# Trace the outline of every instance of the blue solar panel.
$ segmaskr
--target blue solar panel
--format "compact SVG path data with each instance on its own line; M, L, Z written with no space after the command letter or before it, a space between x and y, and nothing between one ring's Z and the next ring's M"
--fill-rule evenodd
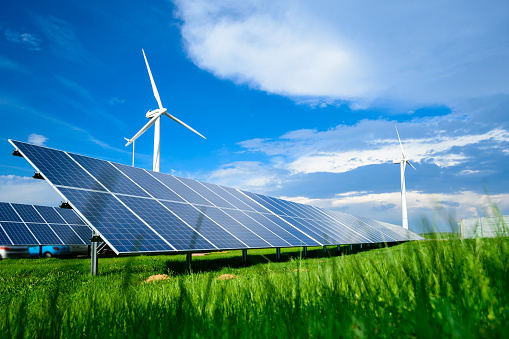
M74 159L98 181L112 193L120 193L144 197L148 197L148 194L143 191L143 190L130 180L126 180L125 176L109 162L88 157L72 154L72 158Z
M7 203L0 202L0 221L11 221L20 222L22 221L11 205Z
M143 252L174 251L175 249L146 225L111 194L64 188L59 188L60 192L70 200L80 212L96 229L100 229L104 240L112 247L117 249L120 253L131 252Z
M82 232L88 232L86 240L82 241L80 237L73 237L67 224L57 211L62 209L51 207L20 204L16 204L0 203L0 218L7 221L1 223L5 225L5 233L4 228L0 228L0 245L18 245L67 245L90 244L91 229L79 218L73 210L66 209L64 214L69 216L74 215L74 220L79 220L80 226L74 226ZM7 238L7 234L12 237L13 243ZM23 222L18 216L15 210L22 216ZM65 232L62 234L58 233L61 231Z
M183 178L176 178L182 182L200 195L208 201L211 202L208 205L212 204L213 206L231 208L236 208L218 195L213 192L201 183L197 181L189 179Z
M238 190L231 188L223 186L219 187L224 190L251 208L252 210L263 213L267 213L268 211L267 209L245 195L245 194Z
M28 158L38 171L39 171L54 185L58 185L104 191L105 189L93 178L88 174L72 159L64 152L44 147L34 147L34 145L16 141L15 146Z
M87 244L91 244L92 231L88 226L70 225L71 229L76 233L83 243Z
M65 208L59 208L54 210L64 219L67 224L72 225L86 225L85 223L73 210Z
M12 245L12 243L5 232L4 232L1 221L0 223L0 245Z
M44 223L44 221L32 205L15 204L11 204L21 218L24 222L29 222Z
M168 209L165 208L162 204L155 200L121 196L120 199L137 215L147 223L160 235L179 251L183 251L191 249L196 250L213 250L217 249L200 234L195 230L186 224Z
M11 240L13 245L39 245L39 243L25 225L24 223L2 222L1 224L4 230L7 234Z
M191 205L178 203L168 202L162 201L163 204L177 215L190 226L219 248L224 249L235 249L248 247L219 225L214 222L209 218L205 216L204 212L206 208L205 206L199 206L195 207Z
M40 244L49 245L74 244L76 243L65 243L57 236L53 230L48 224L36 223L27 224L28 229L29 228ZM55 227L56 225L51 226ZM81 242L78 243L81 244Z
M117 164L113 164L117 168L140 186L154 198L159 199L181 202L185 201L181 198L170 189L154 177L145 170L130 166L123 165Z
M215 207L205 206L202 212L208 217L224 228L233 235L240 240L250 248L256 248L273 247L271 244L264 240L259 236L255 233L244 226L229 216L224 212L220 209Z
M89 244L84 242L78 236L68 225L55 224L51 225L51 226L59 236L64 244L73 245L78 245Z
M64 219L55 211L55 208L46 206L34 206L35 208L40 214L47 223L53 223L64 224L66 223ZM73 210L73 214L75 214L74 212Z
M232 249L328 245L379 242L387 238L392 240L423 239L411 232L396 230L373 220L326 210L285 200L137 168L23 143L11 141L29 162L33 164L68 201L116 253L147 252L200 251L223 249ZM49 209L40 209L40 213L46 222L60 231L69 230L65 241L80 239L87 244L90 230L67 225L86 225L73 211L62 209L55 210L58 216ZM57 223L60 217L65 220L66 225ZM35 221L39 212L29 216ZM9 206L0 206L8 212Z
M211 203L187 186L175 177L173 176L157 172L151 172L149 173L162 183L168 187L170 187L172 191L179 195L180 197L184 197L184 200L189 203L205 205L211 205Z

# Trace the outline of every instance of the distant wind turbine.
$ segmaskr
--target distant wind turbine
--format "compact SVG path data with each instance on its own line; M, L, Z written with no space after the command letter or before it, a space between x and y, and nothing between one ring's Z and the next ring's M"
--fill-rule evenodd
M160 172L160 118L163 114L197 134L203 138L206 139L205 137L195 130L180 120L173 116L168 113L166 108L163 108L161 100L157 89L145 54L143 48L142 50L151 82L154 95L158 103L159 109L154 110L146 112L146 118L152 119L130 139L125 139L129 142L124 146L127 146L132 143L140 136L150 127L155 123L154 138L153 171ZM134 162L134 154L133 155L133 164Z
M408 229L408 222L407 209L406 199L405 176L405 172L406 164L410 165L414 170L416 170L414 166L409 162L404 153L399 133L396 126L395 126L402 154L402 159L397 159L392 162L395 164L400 164L401 176L401 197L402 219L402 224L403 228Z

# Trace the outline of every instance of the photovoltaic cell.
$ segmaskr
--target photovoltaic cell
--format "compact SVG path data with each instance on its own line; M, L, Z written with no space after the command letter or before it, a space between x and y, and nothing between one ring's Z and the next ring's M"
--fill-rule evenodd
M257 222L252 222L255 221L242 211L233 210L229 209L222 209L223 212L227 214L234 219L256 234L270 244L275 247L287 247L291 245L288 242L278 236L274 233Z
M215 223L203 213L207 207L197 205L196 207L186 204L167 202L163 201L162 203L168 208L175 213L187 224L202 235L217 247L221 249L228 249L245 248L246 246L220 226Z
M409 231L396 230L373 220L354 216L226 187L118 164L19 142L11 141L29 162L33 164L68 201L116 253L153 252L280 247L297 246L315 246L339 244L379 242L386 237L394 240L423 239ZM66 221L67 229L71 231L66 238L84 239L90 236L90 230L78 229L76 225L86 225L73 210L57 209L56 213ZM40 213L51 228L59 218L48 209L40 209ZM9 206L0 206L0 210L9 211ZM36 221L36 216L28 216Z
M207 205L211 205L211 203L177 179L176 177L162 173L158 172L151 172L149 173L162 183L168 187L177 194L181 197L183 197L185 201L191 203L196 204Z
M252 248L256 248L273 247L272 245L244 226L229 216L220 209L215 207L205 206L203 209L203 213L212 220L216 222L249 247Z
M77 244L81 244L81 241L75 242L65 243L61 240L59 238L48 224L36 223L31 223L26 226L31 230L33 234L37 239L40 244L48 245ZM52 225L55 226L57 225ZM67 227L69 226L64 226Z
M2 222L1 224L4 230L7 234L11 240L13 245L39 245L39 243L30 232L24 223Z
M54 210L64 219L67 224L72 225L86 225L85 223L73 210L65 208L59 208Z
M155 200L121 196L120 199L135 213L143 220L147 223L151 225L153 229L171 244L175 248L180 251L185 251L190 249L197 250L212 250L217 249L196 231L181 220L161 204Z
M157 199L161 199L179 202L183 202L185 201L163 184L151 175L145 170L130 166L123 165L117 164L113 164L117 168L140 186L146 191L153 197Z
M11 204L12 206L17 212L21 218L24 222L29 222L44 223L44 221L41 216L40 216L32 205L15 204Z
M71 229L76 233L83 243L87 244L91 244L92 231L88 226L70 225Z
M97 181L88 174L72 159L64 152L44 147L34 147L34 145L21 142L16 142L16 146L30 161L53 185L57 185L103 191L105 190Z
M46 206L34 206L34 207L40 214L47 223L53 223L64 224L66 223L64 219L59 215L57 211L55 211L55 208ZM74 214L75 214L73 210L72 212Z
M13 208L9 203L6 203L0 202L0 222L3 221L8 221L21 222L21 220Z
M111 192L133 195L143 197L148 197L148 194L146 193L130 180L126 180L126 177L121 172L108 162L88 157L72 154L72 158L77 161L80 165L88 171L91 175Z
M0 224L0 245L12 245L12 243L9 239L7 235L4 231L2 225L1 221Z
M170 245L147 226L111 194L80 190L65 188L59 188L60 192L70 200L71 200L84 217L96 228L101 229L101 234L111 247L115 248L121 252L143 252L174 251L174 248Z
M234 206L210 190L198 181L193 180L179 177L178 180L182 182L204 198L210 203L205 204L220 207L234 208Z

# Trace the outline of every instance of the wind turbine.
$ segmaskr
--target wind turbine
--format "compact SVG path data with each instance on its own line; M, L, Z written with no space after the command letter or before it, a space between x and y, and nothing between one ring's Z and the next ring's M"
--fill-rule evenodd
M168 113L166 108L163 108L163 106L157 89L145 54L143 48L142 50L151 82L152 87L154 95L158 103L159 108L155 110L150 111L150 110L146 113L146 117L151 120L142 127L131 139L125 139L129 142L124 146L127 146L132 143L140 136L150 127L155 124L154 135L154 144L153 167L153 171L160 172L160 119L163 114L197 134L203 138L206 139L205 137L185 123L173 116Z
M393 160L393 164L400 164L401 174L401 197L402 219L402 224L403 228L408 229L408 222L407 209L406 199L405 176L405 172L406 164L410 165L414 170L416 170L414 166L409 162L404 153L401 141L398 130L396 124L395 126L402 154L402 159Z

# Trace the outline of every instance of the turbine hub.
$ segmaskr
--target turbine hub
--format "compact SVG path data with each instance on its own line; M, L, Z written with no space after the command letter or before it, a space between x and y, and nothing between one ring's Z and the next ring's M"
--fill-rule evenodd
M151 119L156 115L162 112L164 113L168 111L164 108L160 108L162 109L149 110L146 114L146 117L149 119Z

